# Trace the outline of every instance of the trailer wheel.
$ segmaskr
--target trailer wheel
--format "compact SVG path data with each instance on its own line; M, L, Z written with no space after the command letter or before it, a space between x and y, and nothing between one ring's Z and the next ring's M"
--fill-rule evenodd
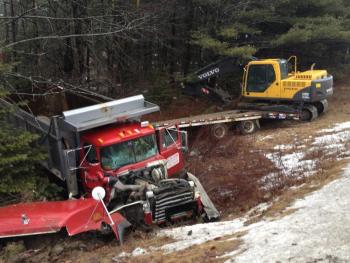
M228 126L225 124L216 124L212 126L211 130L212 136L213 136L217 139L221 139L225 137L228 131Z
M239 122L239 123L238 127L241 133L241 134L246 135L254 133L257 130L258 126L257 121L255 120L245 120L247 121L243 121Z

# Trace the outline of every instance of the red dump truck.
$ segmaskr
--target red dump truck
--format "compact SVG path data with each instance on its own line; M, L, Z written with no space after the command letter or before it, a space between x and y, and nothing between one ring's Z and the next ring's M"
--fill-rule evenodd
M0 208L0 238L56 232L64 228L71 235L92 230L113 230L118 240L122 241L124 229L132 225L141 225L162 224L176 221L180 219L198 216L211 220L219 219L219 213L196 177L185 170L183 152L187 150L187 133L178 129L177 127L156 129L146 121L141 121L142 116L159 110L158 106L144 100L142 95L131 97L65 111L61 114L50 117L36 116L20 108L10 111L7 117L10 122L28 130L41 134L47 153L47 160L42 164L57 177L66 182L69 195L68 201L25 203ZM12 104L2 98L0 108L10 108Z

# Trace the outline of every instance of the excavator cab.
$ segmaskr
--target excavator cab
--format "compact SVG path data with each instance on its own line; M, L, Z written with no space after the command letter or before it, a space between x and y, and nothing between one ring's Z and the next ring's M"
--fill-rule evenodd
M250 95L250 93L262 93L266 91L275 81L276 79L276 75L272 64L257 64L255 65L251 65L249 68L249 73L248 75L246 89L247 95Z
M268 59L264 60L250 61L244 70L243 86L242 93L243 97L247 98L251 98L272 99L281 99L281 90L280 86L281 80L288 78L288 61L283 59Z
M257 108L259 102L259 109L290 111L301 111L301 119L306 120L313 120L320 114L327 110L328 104L326 98L333 94L333 77L328 74L326 70L313 70L314 64L309 71L299 72L297 69L297 58L293 56L287 60L283 59L265 59L252 61L247 64L244 70L242 89L242 97L251 103L248 105ZM288 65L294 62L294 68L290 71L291 67ZM260 103L264 103L263 107Z

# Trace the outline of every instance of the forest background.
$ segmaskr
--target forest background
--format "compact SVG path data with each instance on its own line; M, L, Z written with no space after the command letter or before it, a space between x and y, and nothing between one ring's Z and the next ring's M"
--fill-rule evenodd
M176 83L189 73L223 57L230 56L244 59L253 56L260 57L287 58L292 55L298 55L301 69L306 69L316 62L316 68L325 68L337 79L345 78L350 68L350 2L344 0L186 0L6 0L0 0L0 97L7 96L18 102L69 92L87 94L91 91L115 98L121 98L132 94L143 93L147 99L163 105L168 103L179 94ZM35 152L31 152L29 145L35 141L36 136L15 131L2 119L0 130L2 139L0 147L0 193L17 193L38 183L30 176L35 170L32 162L45 157ZM228 85L239 90L239 82L242 72L238 71Z

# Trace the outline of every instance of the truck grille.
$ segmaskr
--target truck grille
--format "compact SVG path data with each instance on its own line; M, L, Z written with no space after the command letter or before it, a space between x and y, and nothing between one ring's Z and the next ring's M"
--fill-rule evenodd
M154 191L153 214L154 220L158 223L164 222L169 219L171 215L191 210L194 201L193 194L193 189L189 185L187 181L179 179L179 181L175 180L172 180L171 184L167 184L164 186L159 188Z

